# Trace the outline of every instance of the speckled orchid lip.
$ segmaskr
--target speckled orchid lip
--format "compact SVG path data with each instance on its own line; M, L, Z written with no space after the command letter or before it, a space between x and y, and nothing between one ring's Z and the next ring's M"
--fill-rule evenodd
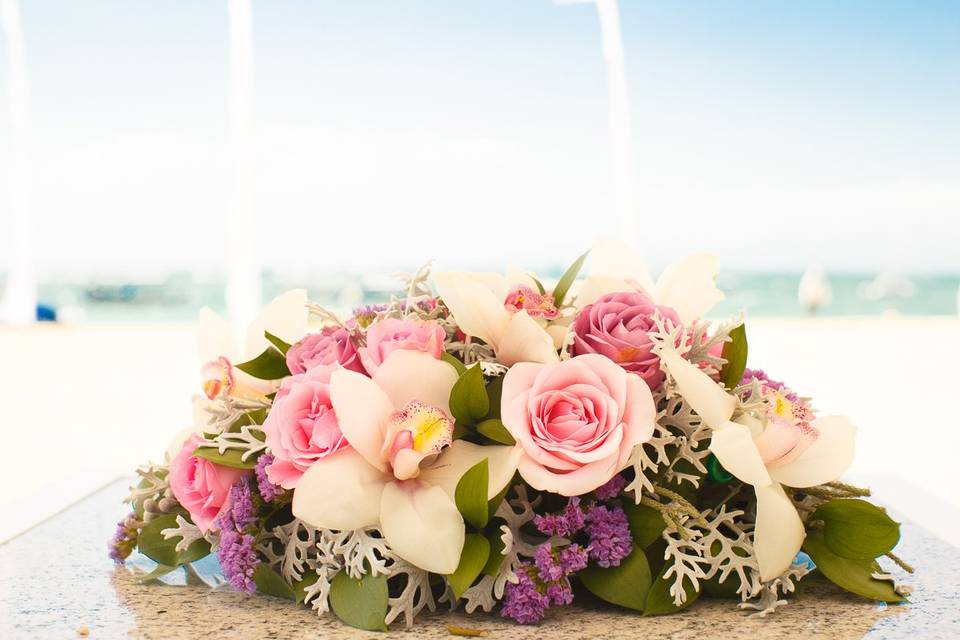
M221 356L215 360L205 363L200 370L203 377L202 387L207 398L212 400L217 397L222 393L229 393L235 388L235 379L233 373L233 366L228 358Z
M546 294L541 294L526 286L517 286L509 292L504 302L505 308L513 312L524 310L532 317L551 319L558 317L559 312L554 303L552 295Z
M442 409L425 404L417 400L411 400L400 410L393 413L390 419L387 456L396 478L403 480L416 477L419 473L421 463L431 457L436 456L453 441L454 423Z

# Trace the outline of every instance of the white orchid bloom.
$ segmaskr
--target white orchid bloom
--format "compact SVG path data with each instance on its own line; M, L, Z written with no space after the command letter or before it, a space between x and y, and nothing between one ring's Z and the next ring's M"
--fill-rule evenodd
M545 319L556 317L557 311L548 297L540 295L532 278L517 270L512 270L507 277L492 273L441 272L433 276L439 295L464 333L479 338L491 346L499 362L508 367L518 362L548 363L558 361L556 338L561 340L566 328L556 332L547 331Z
M655 283L642 258L624 243L612 240L598 240L591 250L591 263L588 277L577 286L575 305L579 310L605 294L643 289L655 304L673 308L677 313L681 322L687 324L702 316L726 296L716 287L715 281L719 268L719 260L715 255L704 253L692 254L666 267Z
M757 500L757 514L754 532L754 549L762 580L767 581L779 576L790 566L805 538L804 526L794 506L781 485L796 488L810 487L836 480L848 469L853 459L856 428L847 418L835 416L822 417L798 424L774 418L765 422L745 413L733 420L738 401L699 368L684 358L668 343L661 348L660 359L677 385L681 395L713 431L709 449L729 473L755 488Z
M260 399L275 390L273 383L255 378L233 366L257 357L270 345L264 336L265 330L291 344L295 343L308 332L307 294L305 289L294 289L279 295L266 305L247 329L245 343L242 347L235 340L232 327L225 319L208 307L202 307L198 321L197 345L203 379L203 393L193 396L193 425L185 429L175 437L166 453L172 459L192 433L203 433L210 415L206 410L212 399L225 391L232 396L250 399Z
M314 463L299 480L293 496L293 515L319 529L350 530L378 526L389 546L398 556L429 572L452 574L458 566L465 537L464 521L455 504L455 489L463 474L486 457L489 474L488 499L495 497L512 478L522 454L517 446L481 446L459 440L452 441L453 425L447 401L458 374L452 366L423 352L401 350L391 353L371 378L343 368L331 374L330 395L340 428L350 447Z

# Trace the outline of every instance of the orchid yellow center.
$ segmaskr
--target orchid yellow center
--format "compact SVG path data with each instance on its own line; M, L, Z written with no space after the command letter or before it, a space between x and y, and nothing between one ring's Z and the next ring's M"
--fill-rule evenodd
M203 378L202 387L205 394L211 400L215 398L225 391L228 394L232 391L235 385L232 369L232 365L228 359L221 356L216 360L205 363L201 369L201 374Z
M419 473L420 463L429 457L438 455L444 448L452 443L454 426L453 422L442 409L424 404L416 400L412 400L402 409L394 413L390 419L389 432L389 459L395 475L398 479L406 479L416 477Z

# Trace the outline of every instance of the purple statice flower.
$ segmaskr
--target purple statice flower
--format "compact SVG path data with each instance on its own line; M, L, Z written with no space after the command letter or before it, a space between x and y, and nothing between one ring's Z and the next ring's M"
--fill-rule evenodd
M565 606L573 603L573 591L568 579L564 579L552 584L547 587L546 594L550 600L552 605L557 606Z
M252 575L261 562L254 549L257 515L250 483L244 478L235 483L231 488L229 506L217 517L215 525L220 531L220 539L217 554L225 577L236 590L252 594L257 590Z
M588 509L586 515L586 531L589 537L589 557L602 567L619 566L622 560L630 554L633 548L633 544L628 520L624 511L619 507L608 508L601 505L591 505Z
M745 369L739 385L749 385L755 379L763 385L772 389L779 391L785 391L784 396L793 403L799 399L796 393L789 390L784 383L770 378L762 369ZM749 391L746 396L749 397Z
M534 523L538 530L545 535L552 536L569 537L583 529L585 523L583 510L580 506L580 498L572 497L562 512L556 514L534 515Z
M606 483L595 490L597 498L604 501L616 498L623 490L626 487L627 481L622 475L617 474Z
M521 624L532 624L540 621L544 616L551 603L550 597L541 591L541 587L530 574L536 570L531 565L524 563L518 567L516 574L518 579L517 583L506 583L501 615L512 619Z
M265 469L274 461L274 456L270 454L262 454L258 460L255 469L255 474L258 490L261 496L265 502L272 502L279 494L283 492L282 488L272 483L267 476Z
M122 564L124 561L132 552L137 543L138 534L136 514L131 513L118 522L115 533L113 537L108 544L109 557L117 564Z
M554 552L550 543L544 543L537 548L534 558L534 563L537 570L537 576L542 582L547 583L556 581L564 577L564 572Z
M588 551L578 544L572 544L562 548L559 552L558 562L565 576L567 576L585 569L588 563Z

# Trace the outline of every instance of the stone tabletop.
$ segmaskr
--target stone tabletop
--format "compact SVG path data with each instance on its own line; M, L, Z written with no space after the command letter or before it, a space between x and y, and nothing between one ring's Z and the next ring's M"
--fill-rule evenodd
M308 609L268 597L248 597L224 587L213 590L202 584L179 586L139 583L127 569L115 567L106 555L106 543L125 510L121 503L128 481L116 482L24 534L0 546L0 639L38 638L234 638L382 638L386 635L348 629L331 618L319 618ZM593 601L588 608L571 607L553 613L537 627L519 627L491 615L435 614L424 618L412 631L397 626L388 636L412 638L453 638L446 625L484 630L489 638L642 638L646 639L803 638L960 638L960 551L908 522L898 552L916 566L918 572L907 581L914 587L911 605L888 606L858 599L815 577L804 580L800 597L767 618L738 610L733 601L702 599L681 614L648 619Z

